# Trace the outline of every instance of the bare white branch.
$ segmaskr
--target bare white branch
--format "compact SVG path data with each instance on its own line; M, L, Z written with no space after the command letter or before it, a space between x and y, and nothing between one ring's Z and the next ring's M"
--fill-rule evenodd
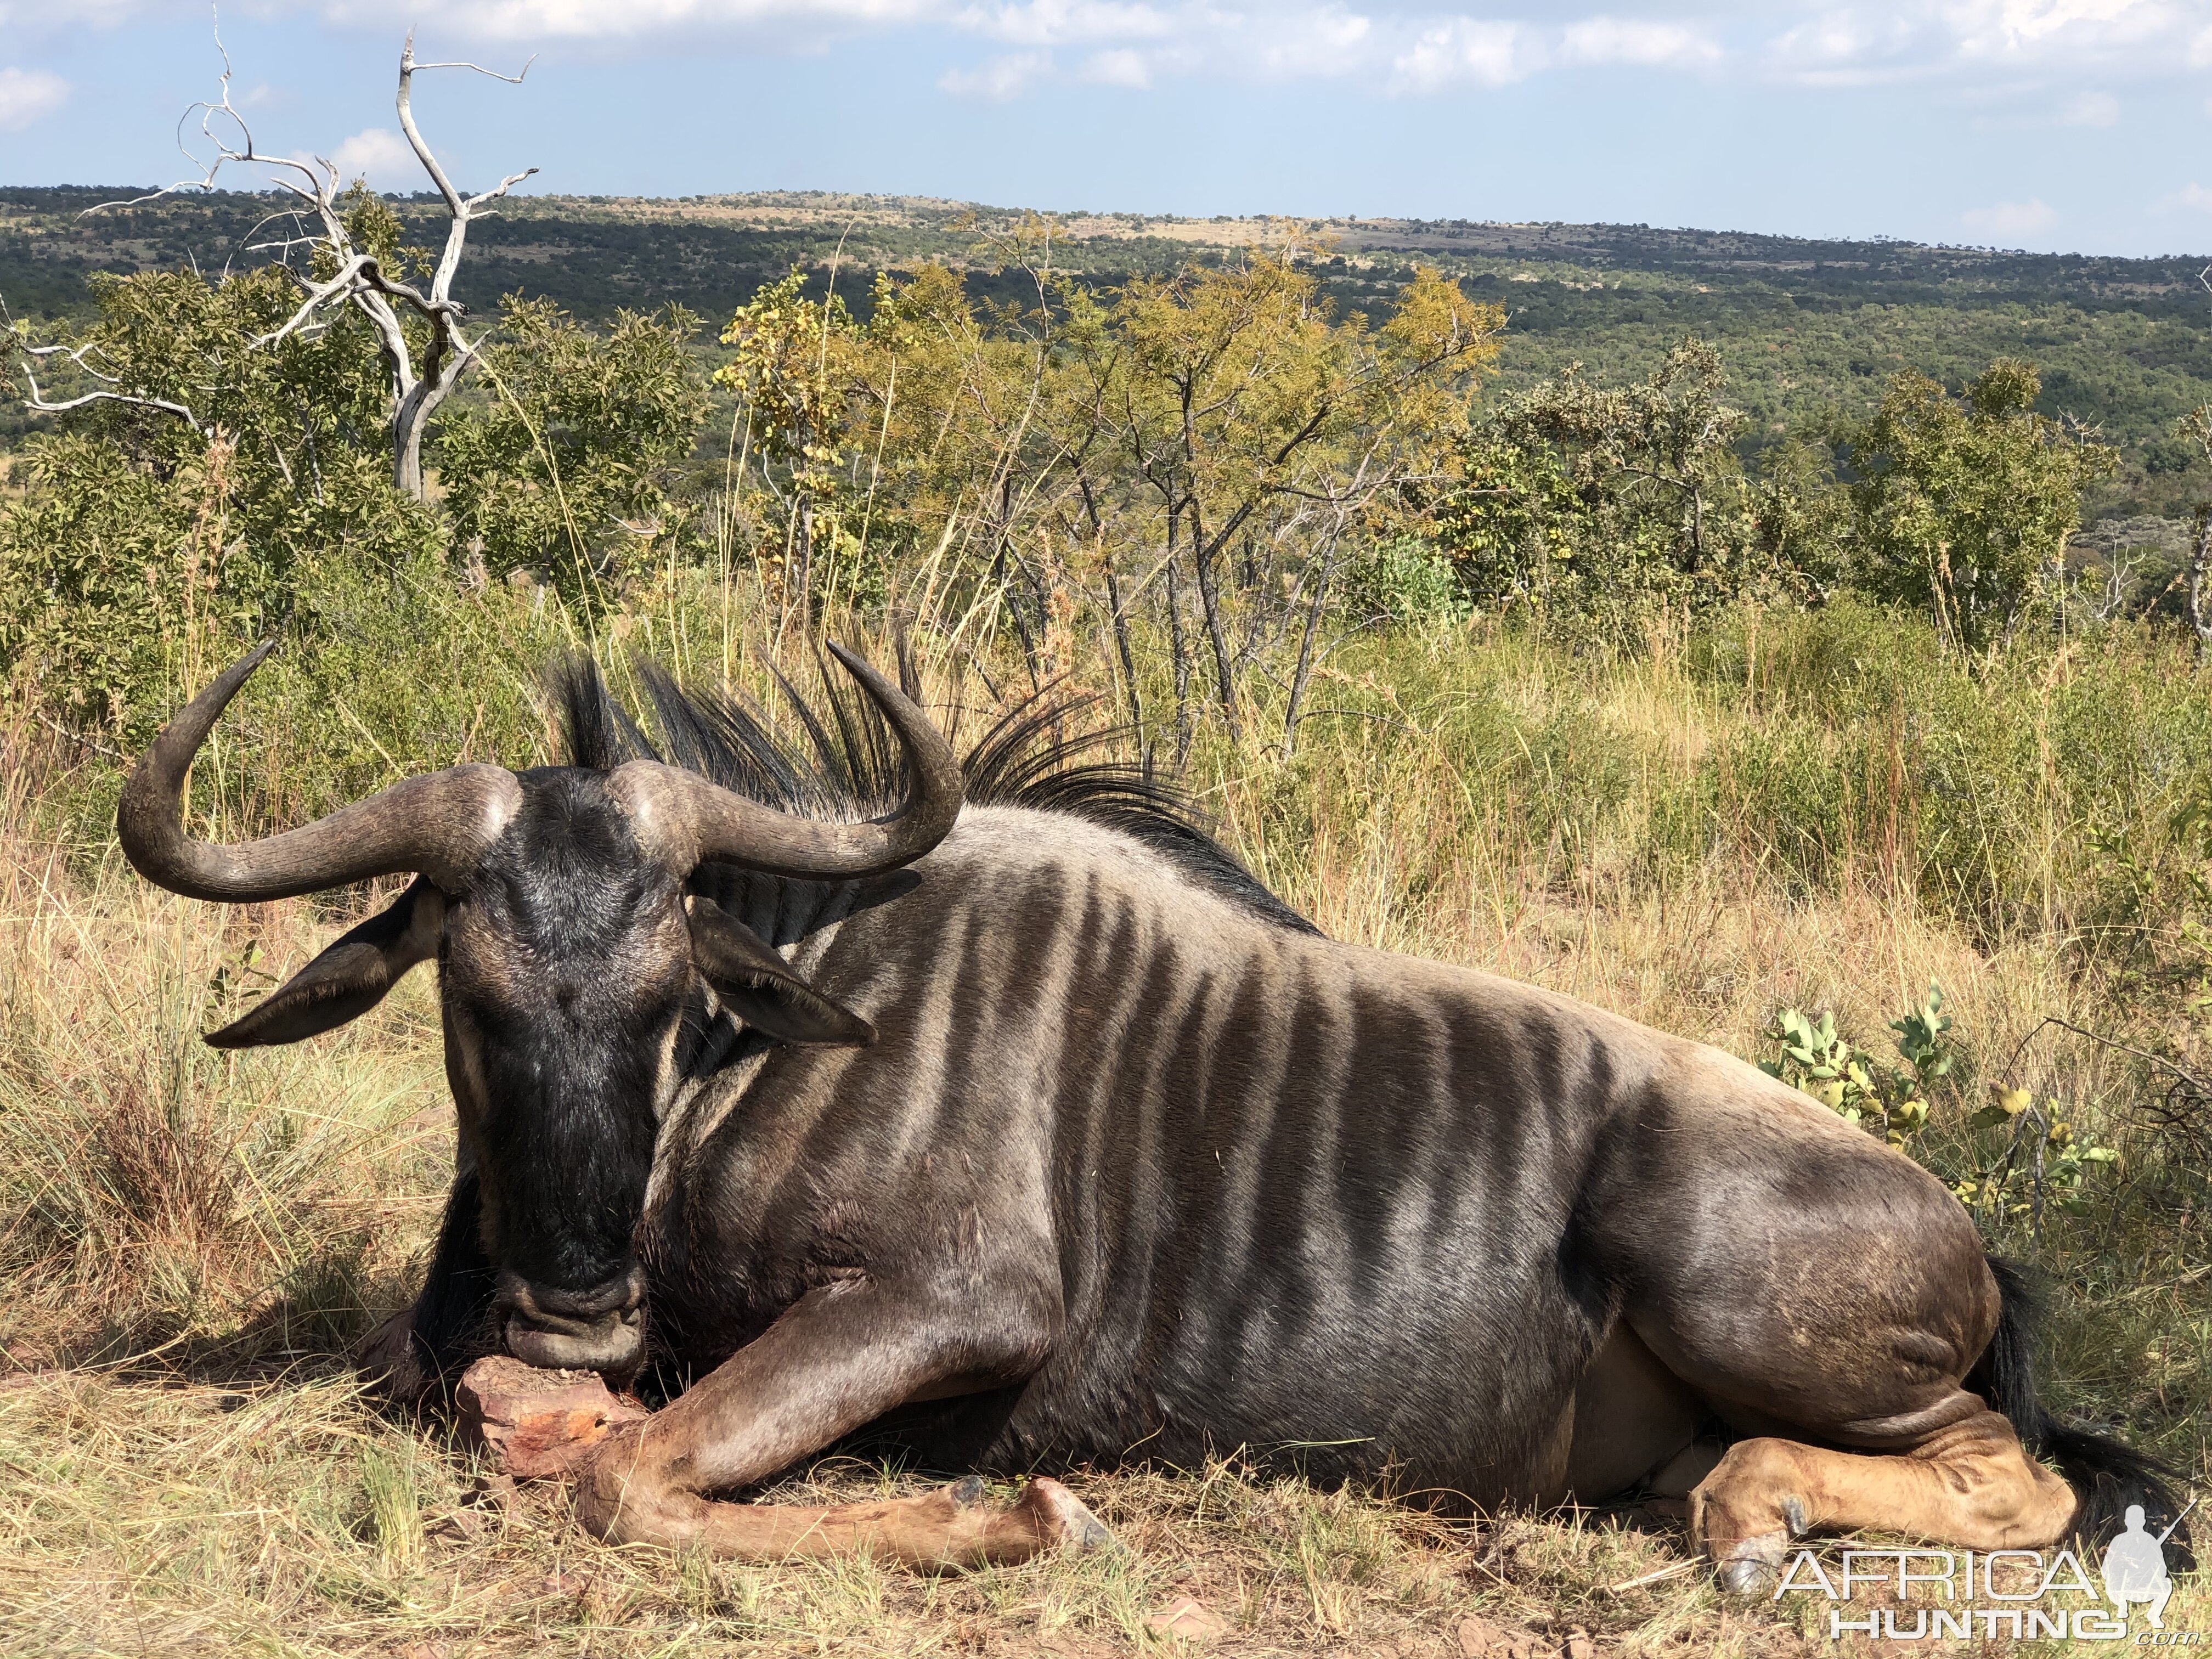
M318 308L335 297L345 295L361 276L364 268L375 265L374 256L356 253L325 283L309 286L306 298L289 319L275 330L253 338L249 344L254 349L263 349L278 343L307 322Z
M521 84L537 54L533 53L518 74L507 76L468 61L456 61L414 64L413 68L418 70L449 69L465 69L512 84Z
M121 379L91 368L83 360L87 353L98 349L95 343L88 343L73 349L58 343L39 346L21 345L18 349L26 356L33 357L64 356L84 374L111 386L122 384Z
M23 407L34 412L52 414L64 413L100 402L110 402L151 409L184 420L204 440L214 436L187 406L171 400L106 391L97 391L58 402L49 401L42 392L28 363L21 365L22 376L31 392Z
M513 186L534 175L539 169L534 166L501 179L496 186L466 199L466 205L471 211L471 216L490 216L475 215L473 211L483 204L504 196Z
M416 64L413 51L414 35L411 27L403 46L395 106L404 136L457 221L465 220L472 205L502 192L529 173L520 174L502 183L496 190L472 201L461 196L421 134L411 109L411 80L417 68L466 68L514 84L520 84L530 66L526 61L522 72L513 76L501 76L470 63Z

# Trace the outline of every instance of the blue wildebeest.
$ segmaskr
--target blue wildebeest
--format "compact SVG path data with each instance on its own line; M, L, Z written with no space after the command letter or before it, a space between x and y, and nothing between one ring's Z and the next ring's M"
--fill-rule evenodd
M1048 738L1048 711L1004 724L963 766L911 697L843 652L868 701L831 690L805 765L743 706L645 672L665 760L580 664L560 675L574 764L515 772L476 764L410 779L309 826L232 848L191 840L180 823L185 768L266 646L228 671L175 718L130 779L118 812L123 848L152 882L202 900L258 902L411 872L406 891L210 1042L228 1048L296 1041L359 1015L414 963L436 959L459 1166L428 1283L381 1350L399 1385L487 1351L626 1377L652 1358L677 1397L595 1451L578 1480L579 1516L601 1534L762 1558L866 1548L919 1564L1005 1560L1100 1534L1079 1502L1048 1478L999 1512L970 1479L924 1498L819 1510L735 1501L793 1463L864 1431L944 1468L1018 1471L1288 1449L1316 1479L1378 1480L1486 1507L1690 1484L1692 1530L1730 1585L1753 1588L1805 1531L1877 1527L1978 1548L2046 1545L2128 1500L2172 1510L2149 1464L2115 1442L2057 1426L2034 1401L2021 1291L1939 1182L1905 1158L1740 1060L1541 989L1326 939L1199 830L1148 776Z

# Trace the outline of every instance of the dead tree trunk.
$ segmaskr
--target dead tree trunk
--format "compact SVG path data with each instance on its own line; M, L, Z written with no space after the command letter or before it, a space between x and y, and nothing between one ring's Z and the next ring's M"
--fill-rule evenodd
M2208 619L2205 607L2208 570L2212 568L2212 503L2198 507L2188 562L2186 595L2188 617L2195 638L2197 656L2201 661L2212 648L2212 619Z

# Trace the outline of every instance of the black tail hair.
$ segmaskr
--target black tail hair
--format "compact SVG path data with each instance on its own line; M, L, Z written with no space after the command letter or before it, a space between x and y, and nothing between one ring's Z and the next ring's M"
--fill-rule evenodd
M2083 1550L2100 1552L2122 1528L2126 1508L2139 1504L2146 1514L2145 1526L2154 1535L2173 1528L2165 1550L2170 1570L2186 1570L2196 1565L2189 1531L2180 1519L2184 1507L2169 1483L2178 1477L2162 1461L2109 1436L2061 1424L2042 1406L2036 1384L2037 1338L2043 1311L2040 1290L2033 1276L2021 1266L1990 1255L1986 1261L2002 1295L1999 1323L1976 1377L1990 1403L2011 1422L2028 1452L2054 1463L2080 1500L2073 1524L2073 1542Z

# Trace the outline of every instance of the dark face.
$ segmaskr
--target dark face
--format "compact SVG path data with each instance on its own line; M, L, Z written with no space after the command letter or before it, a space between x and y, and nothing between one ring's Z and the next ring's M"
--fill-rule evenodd
M505 834L477 866L465 890L447 896L439 959L447 1064L464 1148L478 1175L485 1250L499 1268L495 1311L507 1350L532 1365L623 1370L641 1357L645 1283L631 1246L651 1170L659 1109L671 1084L694 980L690 933L680 882L639 848L628 820L594 773L550 768L520 774L522 804Z
M783 1042L860 1044L873 1040L868 1024L817 993L764 943L704 897L686 895L684 877L639 843L634 815L602 771L544 768L514 775L519 793L500 831L464 872L417 881L392 908L356 927L242 1018L206 1039L224 1048L296 1041L358 1017L415 963L438 961L447 1066L465 1158L476 1174L482 1249L496 1271L494 1309L502 1343L518 1358L545 1367L630 1372L642 1360L647 1280L632 1248L653 1165L659 1122L687 1053L687 1038L719 1012Z

